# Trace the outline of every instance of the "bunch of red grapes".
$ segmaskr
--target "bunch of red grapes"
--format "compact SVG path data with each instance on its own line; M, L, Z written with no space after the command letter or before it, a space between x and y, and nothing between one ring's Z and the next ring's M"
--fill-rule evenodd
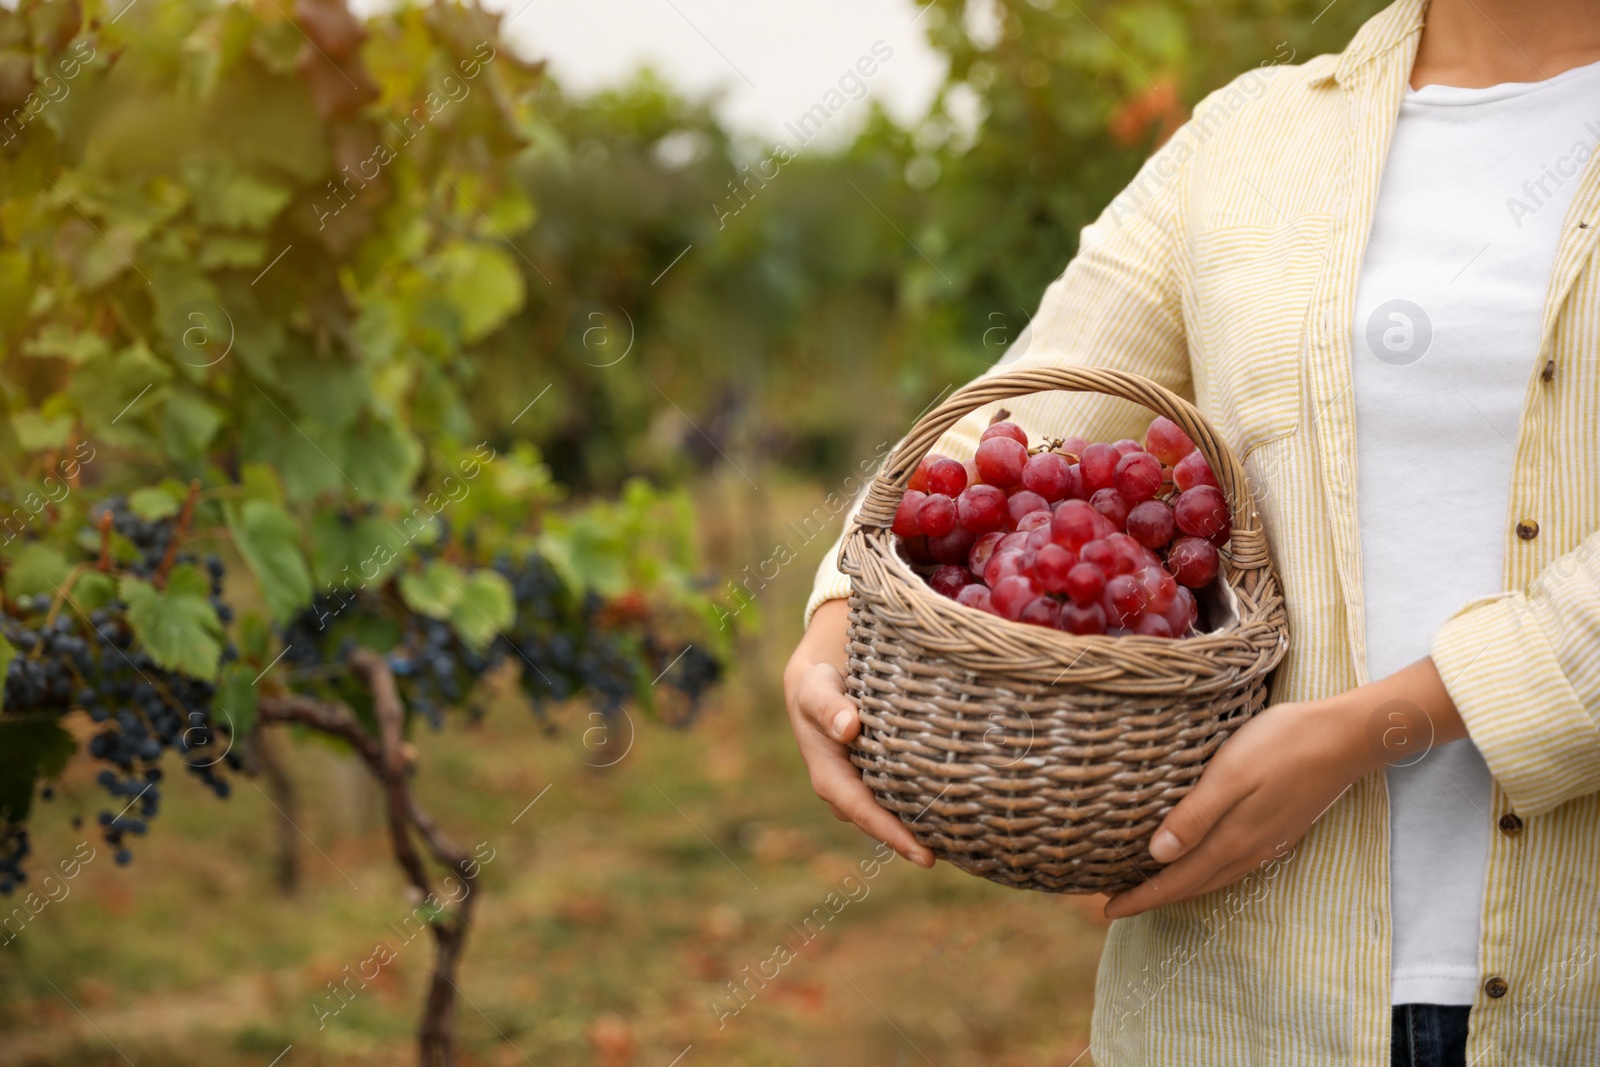
M1212 469L1180 426L1159 416L1149 426L1144 444L1128 439L1103 444L1072 437L1031 447L1026 432L1010 421L997 421L984 431L974 459L965 463L930 453L914 473L892 523L903 551L935 591L968 606L1014 621L1052 627L1069 633L1185 637L1195 633L1200 609L1194 593L1217 578L1220 548L1231 536L1231 514Z

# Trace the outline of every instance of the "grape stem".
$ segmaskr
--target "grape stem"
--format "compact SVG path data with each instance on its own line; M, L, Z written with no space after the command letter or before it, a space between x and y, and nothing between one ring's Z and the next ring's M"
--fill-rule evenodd
M109 509L102 512L98 524L101 536L99 558L97 562L97 569L103 572L111 570L111 533L113 525L114 517Z
M346 704L288 692L264 693L258 705L259 722L302 725L346 740L382 787L394 857L410 882L427 899L456 899L456 893L440 893L433 884L417 846L418 838L432 859L461 879L465 886L454 908L441 914L428 924L436 943L436 954L418 1037L421 1067L448 1067L453 1063L457 990L455 979L474 908L478 866L470 855L441 830L431 816L419 806L409 787L410 747L404 741L405 710L394 676L382 654L360 647L349 655L350 666L370 690L379 731L375 738Z
M82 562L73 567L57 589L44 623L45 628L52 626L58 615L61 607L66 601L76 582L90 564Z
M173 565L180 544L186 535L200 491L201 483L198 478L190 481L187 495L181 510L173 535L168 544L162 560L154 577L154 583L157 588L165 588L167 577Z

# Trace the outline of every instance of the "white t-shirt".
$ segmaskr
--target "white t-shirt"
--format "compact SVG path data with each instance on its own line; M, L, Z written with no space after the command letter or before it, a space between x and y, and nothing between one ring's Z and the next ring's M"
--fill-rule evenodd
M1600 63L1535 83L1513 83L1478 89L1429 86L1405 94L1386 164L1358 289L1351 356L1357 429L1358 500L1369 677L1380 679L1427 655L1433 631L1470 599L1501 592L1510 482L1522 402L1538 374L1539 331L1558 235L1581 173L1600 139ZM1410 765L1390 768L1393 1003L1471 1004L1476 993L1485 865L1490 834L1490 774L1476 746L1466 739L1434 748Z

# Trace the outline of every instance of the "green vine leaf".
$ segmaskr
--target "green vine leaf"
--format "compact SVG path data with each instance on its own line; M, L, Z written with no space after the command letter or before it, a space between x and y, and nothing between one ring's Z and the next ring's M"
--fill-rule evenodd
M503 576L491 570L481 569L471 573L457 590L457 598L450 611L450 622L465 642L481 653L500 632L512 624L515 612L513 589Z
M119 596L128 606L128 620L136 638L157 664L165 669L177 670L207 681L216 680L221 651L222 624L208 598L210 581L193 566L183 565L171 570L166 590L158 590L150 583L132 576L124 576L119 583Z
M449 619L461 596L461 589L466 580L465 575L455 565L433 560L420 571L408 571L399 577L399 588L403 599L407 606L418 613L432 618Z
M77 748L77 741L56 720L0 722L0 824L7 819L23 821L30 811L36 779L58 777Z
M299 546L296 524L284 509L266 500L253 499L226 510L229 528L233 533L235 545L256 577L269 609L277 620L286 621L310 602L312 594L311 573Z

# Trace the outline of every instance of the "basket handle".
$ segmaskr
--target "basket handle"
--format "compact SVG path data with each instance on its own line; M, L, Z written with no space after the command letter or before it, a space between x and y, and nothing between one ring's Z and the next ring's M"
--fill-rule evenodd
M973 411L994 402L1043 391L1097 392L1135 402L1173 421L1188 435L1212 468L1233 514L1233 530L1227 554L1234 567L1245 569L1265 567L1269 562L1266 541L1243 468L1208 419L1186 400L1157 383L1139 375L1105 368L1059 366L1034 368L984 376L964 386L919 419L876 476L855 519L854 527L888 528L915 469L947 430Z

